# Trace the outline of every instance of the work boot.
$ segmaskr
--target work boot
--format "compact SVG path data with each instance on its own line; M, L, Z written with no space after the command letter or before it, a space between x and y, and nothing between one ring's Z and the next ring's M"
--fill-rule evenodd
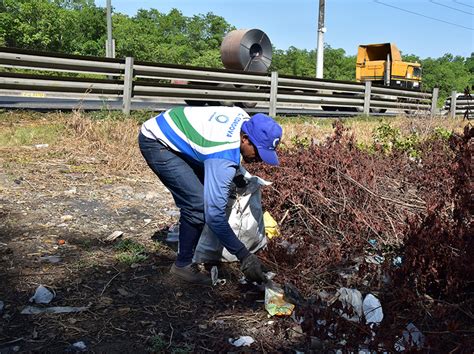
M189 283L205 285L211 285L211 279L207 274L201 273L199 269L197 264L194 263L184 267L179 267L173 264L170 270L170 273Z

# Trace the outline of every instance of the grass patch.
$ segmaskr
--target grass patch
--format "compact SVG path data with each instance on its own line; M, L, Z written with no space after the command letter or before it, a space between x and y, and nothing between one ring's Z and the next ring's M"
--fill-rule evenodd
M115 247L115 248L119 253L116 254L116 259L120 262L129 265L136 263L139 263L147 259L146 251L144 246L130 239L121 240Z
M23 126L11 125L7 127L3 127L0 131L0 147L10 147L30 145L41 144L53 144L57 142L61 136L61 133L65 130L64 125L60 124L43 124L39 125L33 125Z

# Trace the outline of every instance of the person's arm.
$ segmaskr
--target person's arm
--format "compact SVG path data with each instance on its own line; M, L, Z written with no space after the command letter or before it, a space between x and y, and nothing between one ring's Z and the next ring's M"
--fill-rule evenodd
M218 238L224 247L232 254L233 254L241 261L249 255L249 252L243 243L238 239L228 222L226 215L226 208L230 192L231 183L236 173L238 166L234 163L225 159L209 159L204 162L205 173L204 178L204 203L205 219L206 223L211 230Z

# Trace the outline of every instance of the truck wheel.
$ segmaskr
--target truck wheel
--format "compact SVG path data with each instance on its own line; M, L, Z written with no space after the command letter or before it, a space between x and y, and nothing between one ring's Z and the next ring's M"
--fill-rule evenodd
M371 108L370 111L372 113L378 114L379 113L384 113L388 110L387 109L375 108Z

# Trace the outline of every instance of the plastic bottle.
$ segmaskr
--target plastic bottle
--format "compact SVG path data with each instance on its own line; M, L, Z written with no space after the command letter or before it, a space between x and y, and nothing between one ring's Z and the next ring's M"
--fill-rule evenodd
M170 226L168 233L167 232L166 242L178 242L179 240L179 222L176 223Z

